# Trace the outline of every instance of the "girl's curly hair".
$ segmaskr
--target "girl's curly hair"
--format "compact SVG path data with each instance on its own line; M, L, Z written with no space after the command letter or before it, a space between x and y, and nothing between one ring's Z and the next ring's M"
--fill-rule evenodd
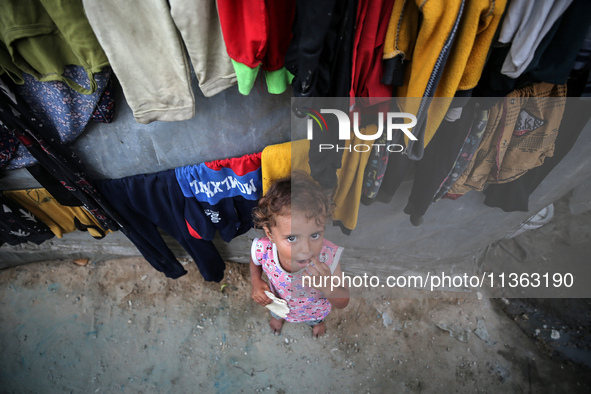
M325 194L320 185L304 172L300 171L295 171L289 176L278 180L270 187L265 195L261 197L258 203L258 207L253 210L253 221L256 228L261 228L265 227L270 228L275 226L276 222L275 218L279 215L289 215L292 210L305 213L307 219L315 218L317 223L321 223L320 217L324 216L328 219L332 212L332 205L330 200L330 196Z

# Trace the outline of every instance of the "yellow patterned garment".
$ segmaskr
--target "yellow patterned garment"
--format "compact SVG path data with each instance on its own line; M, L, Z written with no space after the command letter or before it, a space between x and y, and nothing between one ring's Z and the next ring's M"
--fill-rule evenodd
M28 189L12 191L4 191L3 194L7 197L17 202L36 216L47 225L58 238L62 238L64 234L77 230L75 223L76 217L83 227L92 226L96 228L87 228L88 232L95 238L101 238L107 233L112 232L109 230L105 231L100 225L93 215L81 207L69 207L61 205L56 199L43 188L36 188L34 189Z
M507 183L523 175L530 169L542 165L546 157L553 157L555 142L566 104L566 85L556 85L545 83L538 83L514 91L491 108L488 122L479 146L470 163L448 193L456 198L471 190L482 190L487 183Z

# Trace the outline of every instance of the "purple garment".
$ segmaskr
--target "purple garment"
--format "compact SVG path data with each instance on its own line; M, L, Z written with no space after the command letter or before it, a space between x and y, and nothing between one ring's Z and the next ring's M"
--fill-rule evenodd
M55 139L59 139L60 143L67 144L72 142L81 135L92 116L94 111L106 88L112 74L111 69L107 67L94 75L98 88L93 94L85 95L78 93L60 81L40 82L28 73L23 73L24 85L15 85L15 91L29 107L32 113L39 118L40 122L48 127ZM31 154L21 145L6 166L7 171L30 166L37 163ZM79 66L68 66L64 71L64 75L82 86L89 88L88 77L85 70Z

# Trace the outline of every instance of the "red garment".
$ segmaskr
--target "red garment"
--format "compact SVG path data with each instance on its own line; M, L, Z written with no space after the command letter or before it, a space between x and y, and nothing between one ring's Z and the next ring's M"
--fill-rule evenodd
M256 68L260 63L263 70L268 71L275 71L283 67L285 57L292 35L291 31L295 10L295 0L217 0L218 11L223 35L228 54L232 59L251 68Z
M242 176L261 168L261 158L262 152L258 152L240 157L231 158L211 161L209 162L205 162L204 165L211 169L215 171L219 171L223 168L230 168L237 176Z
M350 97L392 97L392 86L386 85L380 82L383 72L383 64L382 59L385 37L395 0L359 0L353 51L353 62L352 81Z

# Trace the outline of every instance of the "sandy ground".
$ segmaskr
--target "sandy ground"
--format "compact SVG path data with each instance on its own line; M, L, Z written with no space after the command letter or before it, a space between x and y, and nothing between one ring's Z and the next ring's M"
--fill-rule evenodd
M195 271L177 281L162 279L150 273L144 259L133 258L80 267L68 262L45 262L8 269L0 273L1 327L0 391L4 393L131 393L254 392L267 391L277 393L306 392L527 392L589 392L591 386L587 370L574 364L557 360L524 333L513 320L502 312L494 299L448 298L368 299L356 293L346 309L333 312L327 322L328 334L321 339L312 339L310 327L286 323L281 336L273 336L268 327L266 310L250 301L247 264L229 264L223 293L219 284L204 283Z
M346 309L333 311L327 321L327 336L313 340L311 329L303 324L286 324L280 337L270 334L267 310L251 301L247 264L229 263L223 285L204 282L191 262L187 262L189 274L177 280L169 280L155 272L143 258L127 258L79 266L70 261L53 261L29 264L0 271L0 393L212 393L259 392L282 393L309 392L318 393L341 392L348 393L433 392L591 393L591 376L587 367L563 357L551 346L553 332L568 332L567 323L540 321L538 328L530 327L537 308L510 300L478 298L472 294L452 293L441 299L421 291L380 293L365 289L353 289L350 305ZM577 240L578 249L569 247L554 255L548 239L565 247L565 240L555 236L557 229L549 226L541 240L547 247L537 250L548 258L561 259L570 250L589 255L589 237ZM576 346L589 338L589 300L577 300L578 316L572 324L578 334ZM572 232L580 239L582 223L591 223L589 214L567 223L580 223ZM562 305L574 305L575 301L561 300Z

